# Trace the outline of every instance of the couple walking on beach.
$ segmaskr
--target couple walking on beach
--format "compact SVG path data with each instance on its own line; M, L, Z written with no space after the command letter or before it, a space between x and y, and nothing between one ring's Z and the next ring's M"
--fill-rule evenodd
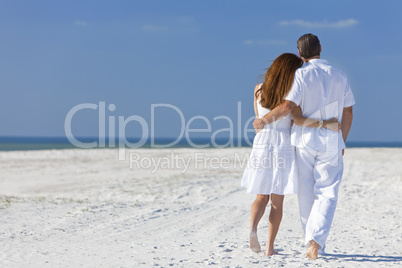
M305 243L308 248L306 256L311 259L317 259L319 254L325 253L325 243L330 230L336 207L338 192L343 172L343 156L346 139L350 130L353 116L352 107L355 102L347 77L343 72L328 64L326 60L320 59L321 45L318 37L312 34L305 34L298 39L297 44L300 57L290 53L283 54L274 60L266 73L264 82L255 87L254 98L254 107L256 118L253 124L257 133L254 139L249 161L242 178L241 185L246 188L248 193L258 194L251 207L250 242L250 249L256 252L262 252L257 235L257 227L271 198L271 205L268 229L268 239L265 254L269 256L277 253L274 249L274 242L282 217L284 194L298 194L300 218L305 237Z

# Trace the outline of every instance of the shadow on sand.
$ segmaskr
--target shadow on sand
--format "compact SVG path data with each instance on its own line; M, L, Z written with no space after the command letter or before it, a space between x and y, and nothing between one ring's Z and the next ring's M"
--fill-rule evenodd
M366 262L401 262L402 260L402 256L392 256L372 255L353 254L347 255L349 254L326 254L318 257L324 259L328 260L332 260L341 258L347 261Z

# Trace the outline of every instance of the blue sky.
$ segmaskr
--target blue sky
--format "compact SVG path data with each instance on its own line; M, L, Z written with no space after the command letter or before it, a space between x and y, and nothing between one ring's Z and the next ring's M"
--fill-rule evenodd
M398 116L397 108L402 97L402 83L400 65L402 61L401 1L178 1L8 1L0 0L0 136L64 136L64 120L72 107L81 103L114 104L116 108L113 112L107 110L106 118L135 115L144 118L150 127L151 105L161 103L173 105L182 111L186 123L194 116L203 116L211 121L212 131L229 126L226 120L212 120L217 116L227 116L233 120L235 135L238 130L238 102L241 102L241 123L253 116L252 98L255 84L262 81L261 77L272 60L284 52L297 53L296 42L299 36L311 32L320 38L323 50L321 56L348 75L356 99L355 116L349 141L402 141L402 125ZM181 123L177 112L168 108L155 109L155 136L178 136ZM98 136L98 115L96 110L85 109L73 117L72 130L75 136ZM126 136L141 136L141 124L131 121L126 128ZM205 122L195 119L191 128L205 128Z

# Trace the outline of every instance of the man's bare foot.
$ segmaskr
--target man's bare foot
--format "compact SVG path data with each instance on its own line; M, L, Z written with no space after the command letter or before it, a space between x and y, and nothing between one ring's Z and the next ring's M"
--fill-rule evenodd
M271 256L279 253L277 252L279 251L276 251L273 249L267 249L265 253L263 254L267 256Z
M261 248L259 243L257 233L253 231L250 230L249 235L249 246L252 251L257 253L261 252Z
M309 259L316 260L318 257L318 244L313 240L311 240L310 243L310 245L308 250L306 254L306 255Z

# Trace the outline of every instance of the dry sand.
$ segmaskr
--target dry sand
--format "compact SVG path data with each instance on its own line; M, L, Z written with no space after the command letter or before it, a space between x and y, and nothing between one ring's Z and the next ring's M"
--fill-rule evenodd
M280 254L271 257L252 253L248 247L248 235L250 208L255 196L247 193L240 186L240 180L250 148L229 148L225 149L135 149L128 151L126 161L118 161L118 150L110 149L0 152L0 267L145 267L156 266L193 267L211 265L218 267L355 267L379 267L402 266L401 196L402 192L402 149L364 148L348 149L345 156L345 170L334 221L327 243L327 255L316 261L306 259L301 226L298 216L297 196L293 195L286 196L283 219L275 245ZM267 238L269 208L259 224L258 236L264 251ZM189 162L189 167L185 167L183 160ZM130 168L130 152L132 161Z

